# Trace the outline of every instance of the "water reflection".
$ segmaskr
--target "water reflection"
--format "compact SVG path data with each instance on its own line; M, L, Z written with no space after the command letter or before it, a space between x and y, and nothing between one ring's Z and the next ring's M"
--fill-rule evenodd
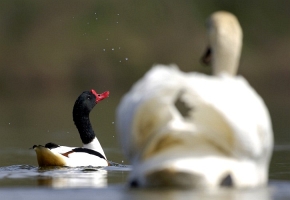
M226 189L211 190L213 191L205 190L158 190L154 191L150 190L136 191L130 191L130 199L135 200L151 199L170 200L196 199L205 199L203 200L212 199L216 199L237 200L235 199L244 200L255 200L259 199L268 200L272 199L271 190L266 187L265 188L261 188L250 190L244 190Z
M102 188L108 186L109 182L112 182L112 180L108 181L108 178L112 179L112 175L116 177L117 173L117 179L120 180L120 178L125 172L125 178L130 168L128 167L119 165L120 167L115 166L100 168L102 167L80 167L76 168L62 167L49 167L41 168L28 165L12 165L14 166L0 167L0 180L6 182L0 185L7 186L23 186L23 180L28 186L30 181L34 181L33 185L38 186L44 186L54 188ZM125 180L121 178L123 183Z
M273 156L271 161L269 177L271 179L277 180L281 180L290 181L290 145L277 145L274 147L274 151Z
M40 168L39 170L40 174L45 178L39 178L38 181L38 185L41 186L49 186L55 188L72 188L95 187L106 187L108 183L107 178L107 171L101 168L89 168L85 167L87 168L66 168L50 169L46 169Z
M149 199L168 200L198 199L211 200L217 199L234 200L259 200L282 199L289 199L289 184L283 182L278 183L273 183L268 187L249 190L243 190L223 189L212 191L188 190L149 190L136 190L128 189L120 185L113 185L103 188L82 188L77 190L73 189L59 190L54 190L42 188L19 188L15 189L15 188L0 189L1 198L6 200L13 199L28 199L32 200L37 199L47 200L56 199L68 199L72 200L77 199L84 199L88 200L93 199L112 199L116 200L120 199L125 200L145 200Z
M129 199L133 200L138 199L158 199L162 200L197 199L245 199L254 200L261 199L265 200L276 199L282 199L290 196L289 191L290 185L290 181L270 181L269 186L261 188L240 190L226 188L208 191L209 190L189 190L167 189L128 189L125 185L126 178L131 168L127 166L113 166L101 168L93 167L80 167L76 168L60 167L51 167L43 168L27 165L12 165L14 166L0 167L0 183L4 180L5 184L0 184L6 187L0 190L0 196L7 197L7 199L11 199L19 194L26 199L32 200L41 198L43 200L50 199L54 196L58 198L69 199L79 199L85 197L85 199L93 199L97 196L102 196L102 199ZM21 188L29 185L29 181L34 181L32 185L37 187ZM61 189L64 188L67 190L52 190L47 188ZM13 188L7 188L7 186L14 186ZM116 182L111 180L115 177ZM76 187L78 192L74 192ZM11 185L8 182L12 181Z

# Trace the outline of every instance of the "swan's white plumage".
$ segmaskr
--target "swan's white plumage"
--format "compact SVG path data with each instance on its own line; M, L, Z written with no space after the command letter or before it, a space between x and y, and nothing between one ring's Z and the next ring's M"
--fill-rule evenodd
M154 67L138 82L134 86L130 92L125 95L117 111L117 124L123 149L128 158L132 161L133 171L131 175L132 179L138 177L141 185L149 185L153 183L146 183L146 174L159 169L170 169L203 176L202 183L198 182L197 185L218 186L224 176L231 174L237 187L250 187L267 183L268 166L272 147L272 129L268 112L264 103L257 93L252 89L243 77L232 77L225 74L220 76L214 77L196 73L183 73L174 66L163 66L159 65ZM189 116L184 118L174 105L178 97L191 109Z
M219 56L213 56L214 77L198 73L183 73L174 65L169 66L159 65L155 66L145 74L143 78L137 82L123 98L118 107L116 119L119 136L125 154L133 165L133 169L130 175L130 181L140 186L163 186L216 187L221 185L228 175L230 175L234 186L238 188L259 186L267 183L268 177L268 169L273 147L273 136L270 117L264 102L261 98L242 76L233 76L236 70L234 65L238 61L227 58L239 59L240 50L228 51L219 51L214 49L213 53L222 52ZM233 22L238 24L237 20L223 20L222 18L231 18L232 14L220 12L213 15L211 24L217 31L223 23ZM230 40L235 42L221 42L227 33L215 36L214 40L227 46L232 43L232 48L240 48L237 41L241 40L242 34L236 34L237 38ZM190 110L187 116L183 117L175 105L176 100L181 100ZM217 61L227 66L220 67L215 65ZM222 49L222 45L215 44L214 48ZM229 55L222 59L225 52ZM210 44L214 43L212 38ZM210 30L210 38L212 34Z

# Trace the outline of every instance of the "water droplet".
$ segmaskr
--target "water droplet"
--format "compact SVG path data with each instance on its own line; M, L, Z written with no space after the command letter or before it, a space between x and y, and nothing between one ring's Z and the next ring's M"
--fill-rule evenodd
M118 13L117 15L119 15Z
M12 123L7 123L10 125Z
M114 51L114 48L112 48L112 51Z
M106 40L109 40L107 37Z
M124 162L122 159L122 164Z
M114 124L114 122L111 123Z
M121 47L118 48L121 49Z
M98 20L98 18L95 19Z
M106 49L103 49L104 52Z
M117 21L116 23L118 23Z
M126 62L128 59L129 58L125 58Z
M95 14L97 14L96 11Z
M122 60L118 61L121 62L121 61Z
M113 137L114 139L114 136Z

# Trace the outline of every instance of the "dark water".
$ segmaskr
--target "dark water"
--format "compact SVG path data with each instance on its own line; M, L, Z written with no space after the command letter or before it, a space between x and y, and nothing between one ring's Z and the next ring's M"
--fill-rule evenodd
M290 174L289 170L290 166L290 146L286 145L275 146L274 155L271 164L269 176L271 178L267 187L250 190L237 190L225 189L214 191L158 190L137 190L127 189L126 180L130 170L130 166L116 163L108 167L79 167L75 168L63 167L52 167L40 168L34 165L21 164L17 165L12 165L0 167L0 196L6 199L79 199L151 199L187 199L191 198L204 199L286 199L290 198ZM23 161L27 160L36 159L34 152L8 149L1 149L1 154L5 153L6 157L12 157ZM113 148L111 150L107 152L114 152Z

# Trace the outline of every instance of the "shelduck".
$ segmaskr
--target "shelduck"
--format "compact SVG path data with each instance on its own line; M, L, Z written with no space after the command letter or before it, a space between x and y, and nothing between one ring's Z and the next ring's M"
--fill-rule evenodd
M79 132L81 139L83 143L83 147L73 147L61 146L54 143L48 143L44 146L40 145L34 145L33 148L35 151L37 156L37 160L40 167L49 166L67 166L71 167L84 166L108 166L108 162L100 143L97 138L93 130L92 126L90 122L89 115L94 106L102 100L109 97L109 91L99 94L93 89L90 91L86 91L81 94L77 99L74 105L73 110L73 120Z
M116 122L120 143L125 154L132 165L132 170L129 177L129 186L134 187L163 187L208 188L218 188L224 186L239 188L252 188L267 184L269 164L271 158L273 146L273 132L269 112L263 100L242 76L236 76L242 45L242 30L237 19L233 14L223 11L219 11L212 14L208 21L208 27L209 47L202 61L211 65L213 72L213 77L195 72L187 73L180 71L177 66L156 65L141 78L122 99L116 111Z

